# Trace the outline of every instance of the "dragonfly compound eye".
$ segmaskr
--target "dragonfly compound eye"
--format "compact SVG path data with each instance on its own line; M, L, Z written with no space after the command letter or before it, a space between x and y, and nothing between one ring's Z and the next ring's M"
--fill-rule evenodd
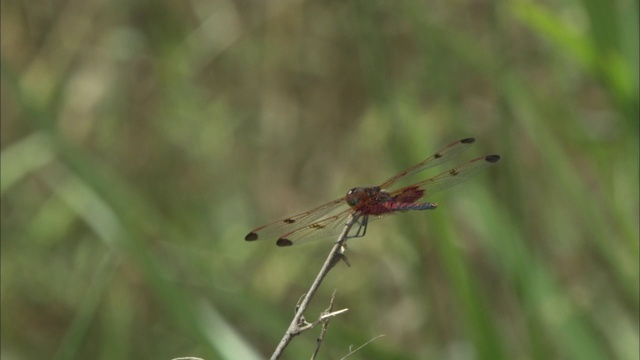
M360 195L358 195L362 192L362 188L352 188L352 189L348 191L345 197L345 199L348 205L352 207L357 205L360 201Z

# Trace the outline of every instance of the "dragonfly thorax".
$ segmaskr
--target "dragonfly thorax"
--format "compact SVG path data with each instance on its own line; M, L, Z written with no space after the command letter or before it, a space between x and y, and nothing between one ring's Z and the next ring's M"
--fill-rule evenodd
M372 187L359 187L353 188L346 193L345 200L349 206L354 207L362 206L366 204L374 204L383 203L391 200L392 198L390 194L386 191L382 190L379 186L374 186Z

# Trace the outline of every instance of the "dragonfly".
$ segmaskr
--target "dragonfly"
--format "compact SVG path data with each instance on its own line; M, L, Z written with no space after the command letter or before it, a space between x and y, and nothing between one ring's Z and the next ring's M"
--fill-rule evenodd
M349 238L364 236L370 218L375 219L388 215L413 210L433 210L439 206L435 202L417 202L424 197L449 188L466 180L477 173L494 164L500 159L500 155L489 155L477 158L425 180L394 190L386 190L399 181L409 176L436 166L452 159L466 150L475 142L475 138L466 138L451 143L423 161L399 173L377 186L363 187L355 187L348 191L345 196L307 211L254 229L245 236L245 241L268 240L276 240L276 245L282 247L294 245L340 233L349 216L353 215L360 225L354 235L349 236Z

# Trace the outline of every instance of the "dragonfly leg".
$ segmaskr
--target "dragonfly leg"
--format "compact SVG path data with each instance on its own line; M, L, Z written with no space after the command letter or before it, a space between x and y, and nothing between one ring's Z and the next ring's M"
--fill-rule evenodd
M366 234L366 231L368 223L368 215L357 215L356 222L358 224L358 228L355 234L350 236L349 237L349 238L353 238L362 237Z

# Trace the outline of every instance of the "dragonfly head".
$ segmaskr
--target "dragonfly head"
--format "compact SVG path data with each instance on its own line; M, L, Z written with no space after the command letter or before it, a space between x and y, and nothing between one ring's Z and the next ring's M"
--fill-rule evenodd
M352 207L356 206L360 201L361 197L361 193L363 192L364 188L360 187L356 187L349 190L346 195L345 199L348 205Z
M372 187L359 187L353 188L346 193L345 199L348 205L352 207L355 207L364 203L370 202L372 199L376 199L384 193L379 186Z

